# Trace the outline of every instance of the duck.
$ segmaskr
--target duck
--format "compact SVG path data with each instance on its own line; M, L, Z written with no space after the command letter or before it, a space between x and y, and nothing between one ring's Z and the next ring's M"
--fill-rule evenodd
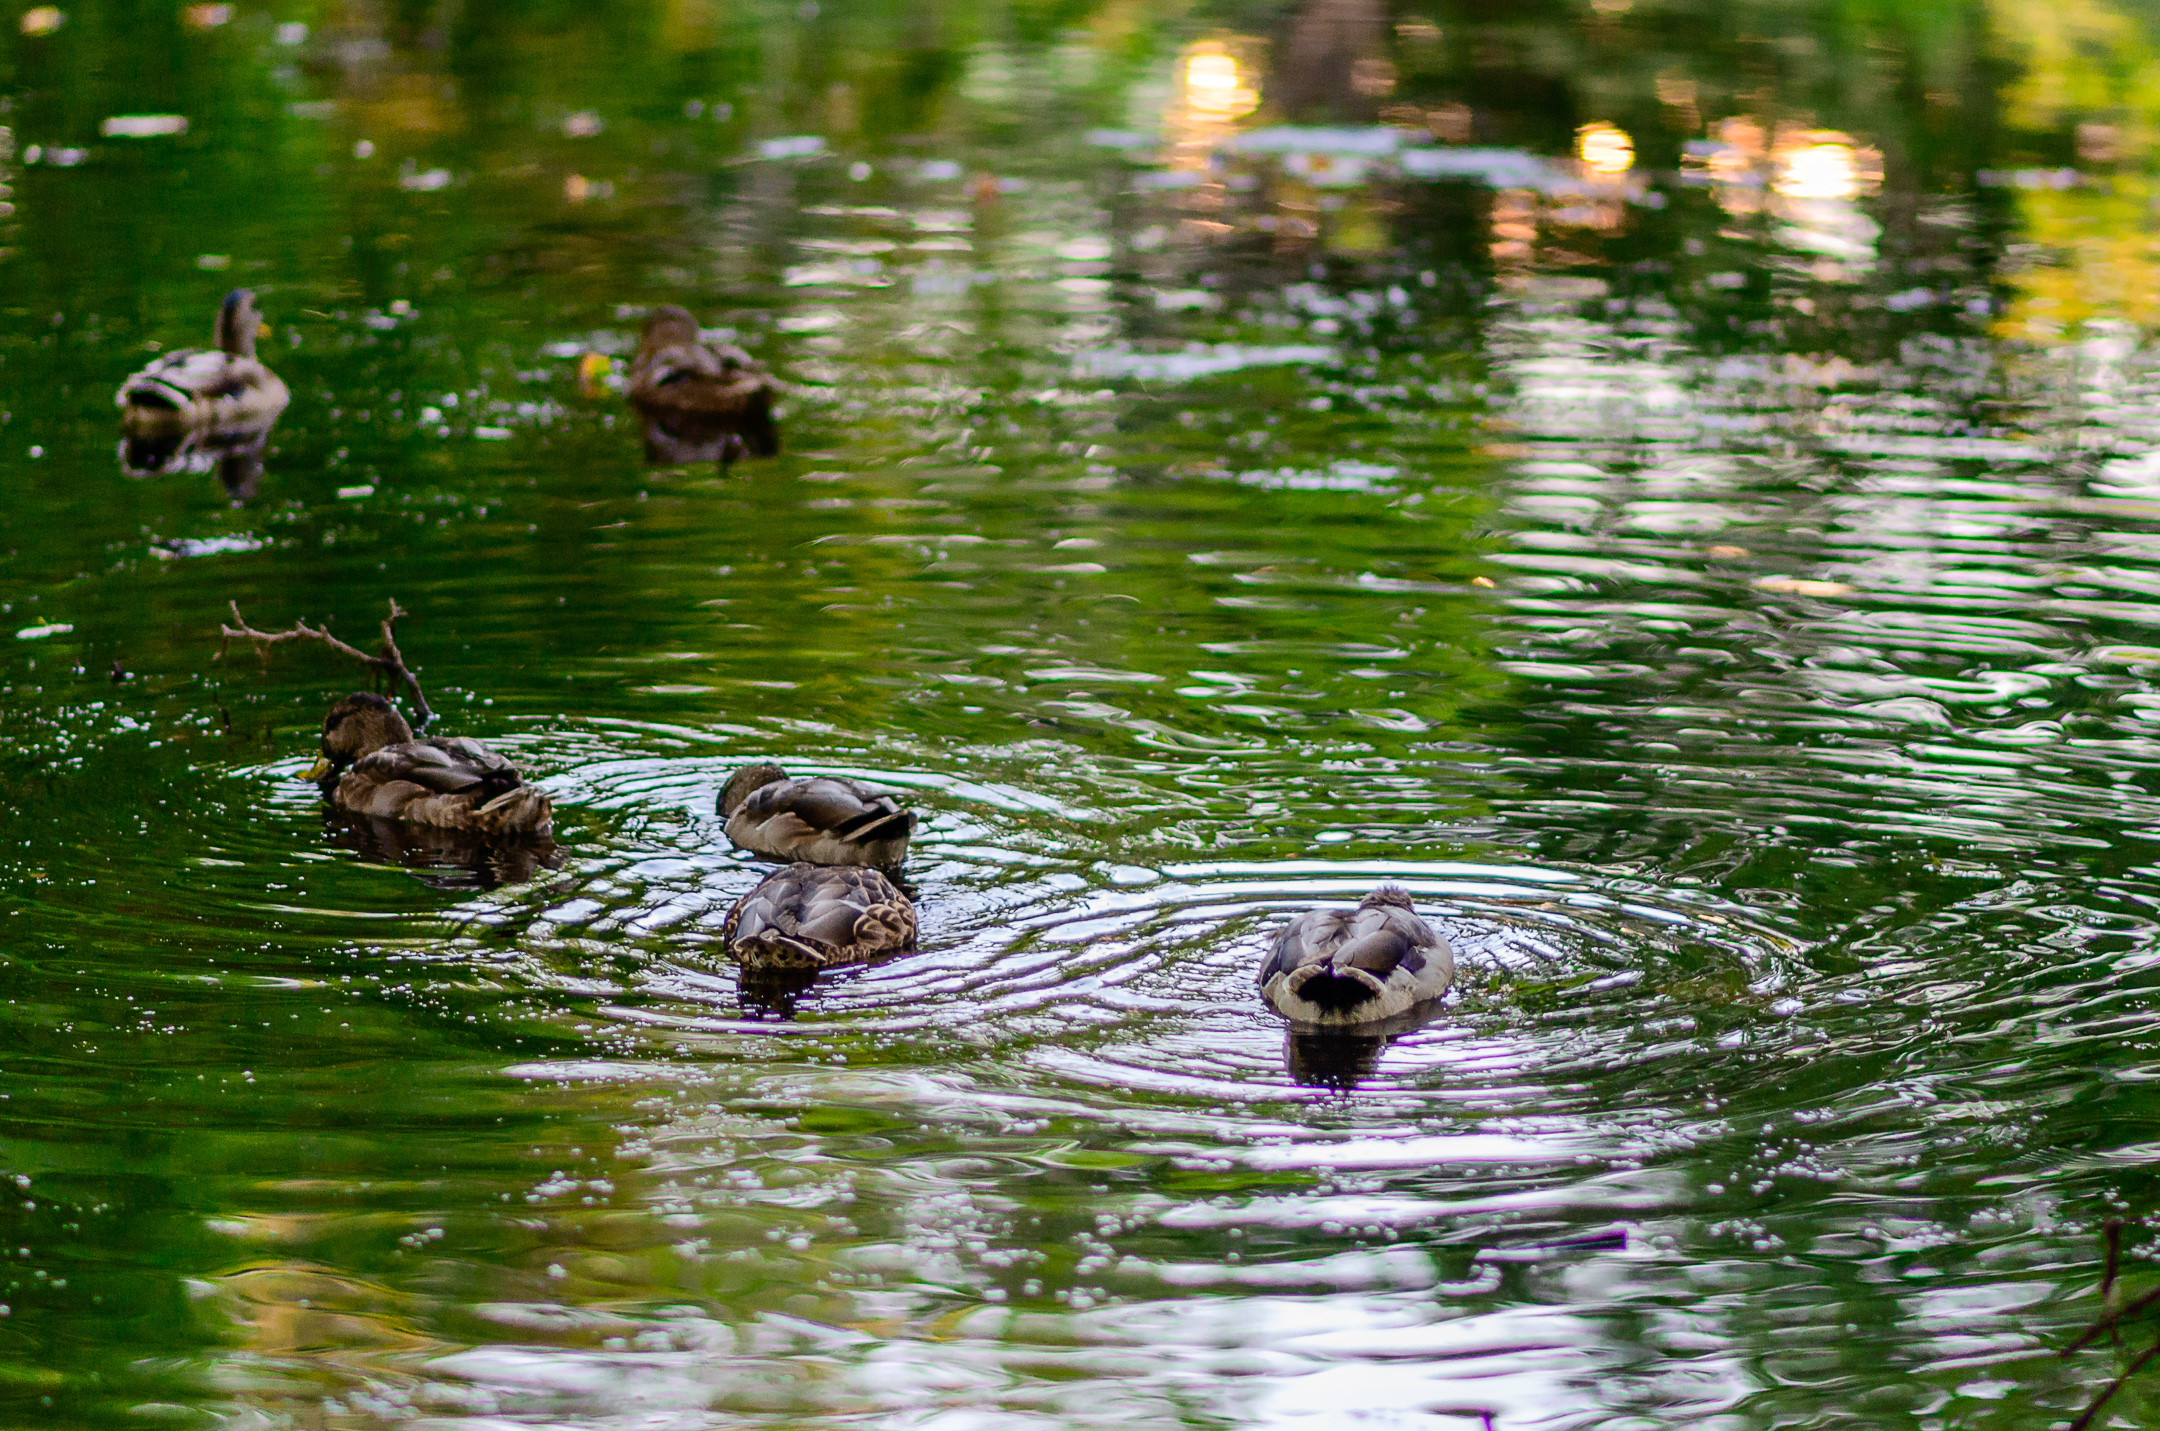
M798 862L771 873L732 907L722 931L729 955L748 972L828 969L860 964L913 950L917 935L917 916L909 899L880 871L862 866L830 866Z
M736 345L702 342L698 323L686 309L670 305L658 308L647 318L630 372L628 399L645 421L647 456L655 461L717 460L725 465L742 456L770 457L781 449L771 408L781 385Z
M1399 888L1385 886L1364 897L1353 910L1312 910L1290 921L1276 936L1256 978L1263 998L1275 1011L1302 1027L1332 1030L1360 1028L1394 1019L1444 994L1455 975L1453 950L1417 914L1411 897Z
M227 294L218 310L212 349L181 349L162 356L124 381L115 399L128 429L137 432L167 432L190 429L248 429L267 426L289 404L289 389L256 355L257 335L268 331L249 289L236 289Z
M896 871L903 863L917 816L899 805L891 794L836 776L791 778L780 765L762 761L736 771L716 799L716 812L726 820L725 833L736 847L779 860L829 866L867 866Z
M418 739L401 713L384 696L357 691L337 703L324 719L320 758L299 777L316 782L338 810L487 838L548 837L552 832L552 797L526 783L513 763L478 742L463 737Z

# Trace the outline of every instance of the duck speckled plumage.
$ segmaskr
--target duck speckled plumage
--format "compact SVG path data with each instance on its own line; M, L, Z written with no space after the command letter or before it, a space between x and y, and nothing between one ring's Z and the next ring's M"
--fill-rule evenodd
M417 739L402 715L384 697L360 691L339 702L325 718L320 761L302 777L317 780L336 806L354 814L486 837L543 837L552 833L552 798L527 784L513 763L475 741L462 738Z
M257 334L265 328L251 291L237 288L227 295L219 308L211 349L183 349L162 356L124 382L115 398L128 431L138 433L160 433L194 429L240 429L267 425L289 404L289 389L256 356Z
M648 316L631 370L628 398L646 422L648 455L658 462L715 459L725 463L743 456L773 457L781 447L771 408L781 385L739 348L727 343L703 343L697 321L681 307L663 306Z
M910 900L878 870L857 866L825 866L797 862L771 874L730 909L723 931L729 954L747 970L824 969L859 964L913 950L917 933L916 915Z
M1452 950L1416 913L1408 893L1386 886L1364 898L1355 909L1311 911L1292 920L1276 937L1257 977L1263 997L1271 1007L1297 1024L1318 1028L1351 1028L1392 1019L1446 992L1455 971Z
M892 795L852 781L833 777L792 778L777 764L759 763L735 772L717 799L717 812L725 818L728 838L738 847L776 859L822 865L898 868L904 861L917 816L901 807Z

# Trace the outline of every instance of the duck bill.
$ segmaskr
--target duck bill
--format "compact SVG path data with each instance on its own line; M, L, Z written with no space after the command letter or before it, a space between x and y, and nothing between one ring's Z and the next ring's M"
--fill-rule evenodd
M298 780L318 783L330 775L333 767L327 756L319 756L313 763L294 778Z

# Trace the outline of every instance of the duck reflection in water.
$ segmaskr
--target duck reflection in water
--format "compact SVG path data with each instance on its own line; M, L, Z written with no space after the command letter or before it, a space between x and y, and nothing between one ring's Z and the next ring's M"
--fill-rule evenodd
M780 452L780 441L772 410L781 385L733 344L704 342L694 317L680 307L663 306L647 318L630 376L629 401L643 421L647 461L660 466L712 461L727 465L742 457L770 457Z
M491 840L474 834L429 827L325 807L323 820L331 841L372 861L397 864L412 870L423 883L443 890L489 890L530 881L541 869L560 869L561 857L550 837L509 841Z
M1406 1035L1433 1023L1444 1011L1444 1006L1434 999L1387 1020L1358 1028L1355 1032L1333 1030L1321 1031L1293 1026L1286 1031L1284 1050L1285 1068L1298 1085L1348 1092L1376 1071L1382 1051Z
M118 451L124 473L133 478L175 473L200 474L215 471L230 498L237 503L255 498L264 468L264 456L274 420L252 426L131 433L122 436Z

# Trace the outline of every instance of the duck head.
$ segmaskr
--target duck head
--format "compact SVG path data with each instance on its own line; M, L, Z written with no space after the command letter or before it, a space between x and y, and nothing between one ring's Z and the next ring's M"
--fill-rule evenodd
M784 768L769 762L761 762L744 767L732 776L718 798L717 811L723 817L730 817L757 790L769 784L788 778Z
M675 305L664 305L653 310L646 320L641 335L639 350L641 354L678 346L695 346L699 343L700 330L697 321L687 310Z
M413 741L415 735L402 715L385 697L367 692L356 692L336 704L325 718L319 759L298 778L321 782L347 768L356 761L384 747Z
M256 354L256 341L259 334L269 332L269 327L257 310L252 290L236 289L227 294L220 307L215 330L215 346L224 353L252 360Z

